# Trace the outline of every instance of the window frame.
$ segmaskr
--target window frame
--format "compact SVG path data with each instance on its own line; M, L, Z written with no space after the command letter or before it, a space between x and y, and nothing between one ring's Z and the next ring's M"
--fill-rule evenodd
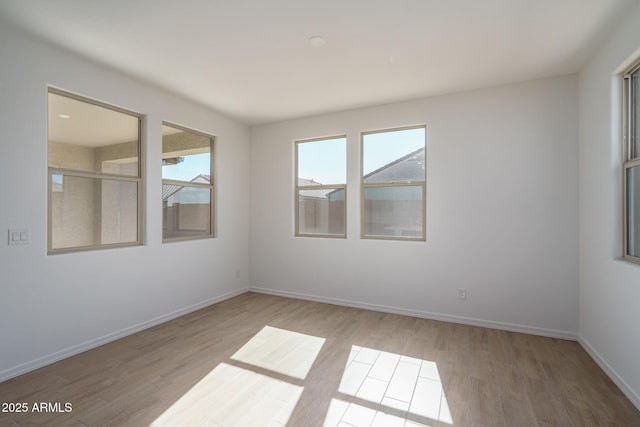
M138 172L137 176L131 175L107 173L96 171L87 171L61 167L49 166L49 124L47 119L47 241L47 255L81 252L87 251L138 246L143 245L144 231L144 158L142 154L144 150L143 132L144 116L136 112L88 97L50 86L47 89L47 112L50 108L48 95L53 94L91 105L97 106L134 117L138 122L138 133L137 137L138 145ZM59 248L53 248L53 175L58 175L83 178L129 182L135 183L137 190L136 206L137 210L137 228L135 241Z
M622 98L623 102L622 109L622 136L623 140L622 183L622 194L623 204L622 208L623 220L623 252L622 260L630 262L640 264L640 257L629 254L629 232L630 228L628 211L629 207L628 182L628 171L635 167L640 167L640 153L633 153L634 149L634 144L640 144L640 141L634 141L634 131L640 124L635 121L633 100L633 91L635 91L637 98L640 94L640 85L633 85L631 77L633 73L640 71L640 60L636 60L633 64L622 73L623 83Z
M361 231L360 234L361 239L372 240L412 241L417 242L426 242L426 183L427 179L426 174L426 164L427 158L426 151L426 147L427 128L426 124L413 125L381 129L361 132L360 137L360 226ZM407 130L424 129L425 174L423 181L409 180L386 181L366 183L364 169L364 140L367 135ZM399 236L366 234L365 210L365 192L367 188L414 187L421 187L422 207L422 211L421 220L422 224L420 236Z
M162 212L162 244L167 243L196 240L209 239L217 237L216 222L216 209L217 205L216 192L215 163L215 149L217 137L212 134L174 123L169 121L163 120L162 125L208 138L210 142L210 157L209 168L210 184L168 179L161 178L161 189L165 184L193 188L202 188L209 189L210 193L210 213L209 234L205 235L167 238L164 237L164 212ZM161 158L163 153L163 143L161 142ZM164 209L164 200L161 200L162 211ZM161 134L161 140L164 138Z
M294 237L331 238L346 239L347 235L347 189L348 159L346 156L345 169L345 184L299 185L299 171L298 150L299 144L338 139L345 139L345 157L348 153L348 139L346 134L342 134L323 137L319 137L306 139L294 140L294 215L295 219L294 224ZM319 233L301 233L299 220L300 216L300 204L299 199L300 191L309 190L340 190L341 188L344 192L343 214L344 222L344 232L341 234Z

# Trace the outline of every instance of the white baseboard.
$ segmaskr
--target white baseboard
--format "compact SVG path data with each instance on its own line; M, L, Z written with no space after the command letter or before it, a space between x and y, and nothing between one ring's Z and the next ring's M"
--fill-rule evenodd
M577 339L577 333L540 328L485 320L416 310L353 301L285 291L256 287L250 287L248 290L253 292L324 303L389 313L462 324L502 330L576 341Z
M640 396L632 389L628 385L624 380L600 355L583 336L579 334L578 337L578 341L591 357L619 388L638 410L640 410Z
M0 383L7 380L67 358L83 352L144 330L206 307L247 292L250 288L243 288L210 299L132 326L85 342L59 351L25 363L5 370L0 372Z
M59 351L0 372L0 382L7 380L116 340L160 324L239 295L249 291L259 293L337 305L415 317L516 332L525 333L549 337L578 341L585 350L630 400L634 406L640 410L640 397L595 350L584 337L576 333L532 327L443 314L353 301L327 297L256 287L246 287L199 303L103 336Z
M575 333L531 327L520 325L489 321L415 310L345 300L264 288L250 287L248 291L279 296L331 304L416 317L490 328L570 340L577 341L620 389L636 408L640 411L640 397L595 350L581 335Z

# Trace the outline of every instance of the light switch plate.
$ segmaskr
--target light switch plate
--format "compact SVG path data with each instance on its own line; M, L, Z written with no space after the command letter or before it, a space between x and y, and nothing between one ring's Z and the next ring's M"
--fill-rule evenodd
M8 236L8 245L30 244L30 230L25 228L19 229L9 229Z

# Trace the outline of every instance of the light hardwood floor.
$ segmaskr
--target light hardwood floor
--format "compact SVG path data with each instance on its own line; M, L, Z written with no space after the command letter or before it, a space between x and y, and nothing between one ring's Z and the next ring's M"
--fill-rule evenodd
M576 342L548 338L251 293L245 294L0 384L0 403L28 403L27 413L0 413L0 427L13 426L226 426L415 426L640 426L640 413ZM33 412L33 405L42 402L54 404L47 409L63 410L68 402L71 412Z

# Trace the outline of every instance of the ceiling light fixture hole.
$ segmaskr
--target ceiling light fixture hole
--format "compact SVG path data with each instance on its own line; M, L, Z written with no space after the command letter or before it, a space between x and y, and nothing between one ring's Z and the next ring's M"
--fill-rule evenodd
M326 43L325 39L321 36L316 35L309 38L309 44L313 47L321 47L325 45Z

